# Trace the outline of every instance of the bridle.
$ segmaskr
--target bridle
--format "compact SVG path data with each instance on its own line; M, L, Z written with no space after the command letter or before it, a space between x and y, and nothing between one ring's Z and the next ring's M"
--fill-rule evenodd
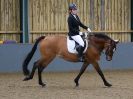
M117 45L118 41L116 41L110 38L110 39L107 40L106 45L104 48L105 54L106 56L106 60L110 61L107 59L107 57L111 57L111 60L114 53L116 50L116 43ZM96 36L92 33L83 33L84 37L84 39L87 39L89 43L89 41L91 36ZM102 51L104 54L103 49L101 50L96 47L100 52L101 55ZM95 45L94 44L94 46L95 46Z
M108 55L110 57L112 57L114 53L116 50L116 46L115 41L111 40L107 43L107 45L105 49L106 60L109 60L107 59Z

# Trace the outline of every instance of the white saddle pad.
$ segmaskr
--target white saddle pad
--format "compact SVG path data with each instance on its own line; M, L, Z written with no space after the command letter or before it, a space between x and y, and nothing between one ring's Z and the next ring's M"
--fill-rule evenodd
M67 39L67 48L69 53L79 54L78 53L76 50L75 45L75 41L74 40L70 40L68 36ZM84 54L86 52L88 45L87 39L85 42L86 42L86 47L83 52Z

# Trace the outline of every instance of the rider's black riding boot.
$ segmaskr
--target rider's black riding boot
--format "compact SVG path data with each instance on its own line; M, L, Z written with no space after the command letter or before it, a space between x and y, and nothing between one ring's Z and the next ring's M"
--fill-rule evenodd
M78 52L79 61L81 62L84 62L83 53L84 48L81 46L79 46L76 48Z

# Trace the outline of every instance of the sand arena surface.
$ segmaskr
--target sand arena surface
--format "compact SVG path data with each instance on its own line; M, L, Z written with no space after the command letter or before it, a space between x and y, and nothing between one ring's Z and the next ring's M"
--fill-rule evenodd
M47 85L45 88L40 87L37 82L38 82L38 78L36 73L34 78L35 79L25 82L21 80L25 77L20 73L0 73L0 99L133 99L133 70L127 70L125 71L105 71L104 73L106 78L113 86L110 88L108 88L104 86L102 81L98 74L94 71L95 72L87 72L82 76L80 80L80 84L79 88L74 88L75 84L74 84L73 80L76 76L78 73L79 72L60 73L43 73L43 81L45 81Z

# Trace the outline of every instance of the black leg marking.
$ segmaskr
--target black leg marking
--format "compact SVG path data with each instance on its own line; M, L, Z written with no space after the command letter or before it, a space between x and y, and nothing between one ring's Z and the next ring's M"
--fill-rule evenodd
M44 68L43 66L39 66L38 68L38 72L39 84L40 85L43 87L47 85L42 82L42 75L41 75Z
M96 70L102 79L104 83L105 86L111 87L112 85L108 83L104 76L104 74L102 72L101 68L100 68L98 63L96 61L93 65Z
M76 82L76 87L80 86L79 85L79 80L81 76L84 72L88 66L90 64L88 63L83 63L83 64L78 75L77 76L74 80L75 84Z
M31 74L29 76L25 77L23 81L27 81L32 79L34 75L35 71L37 68L38 66L36 61L33 66Z

